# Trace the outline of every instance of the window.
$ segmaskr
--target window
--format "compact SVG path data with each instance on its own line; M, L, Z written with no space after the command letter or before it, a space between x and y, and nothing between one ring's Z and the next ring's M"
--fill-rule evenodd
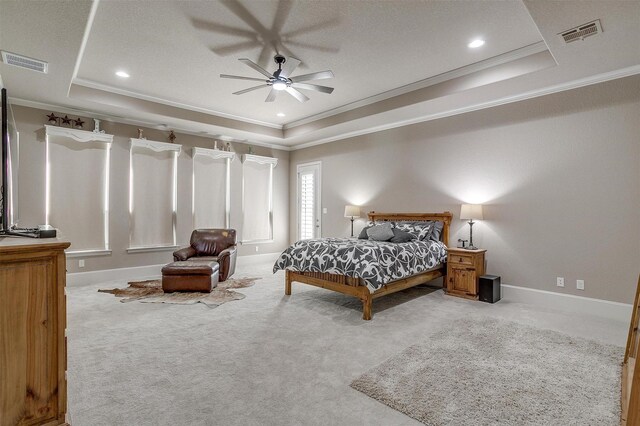
M297 166L297 186L298 216L298 239L304 239L319 238L321 235L321 221L320 219L321 193L320 189L321 185L321 162L313 162L315 163L302 164Z
M72 244L67 254L73 256L109 254L109 181L110 151L113 135L46 125L45 153L46 158L45 205L45 223L58 229L61 237L69 240Z
M230 164L234 157L235 153L214 149L197 148L193 149L193 171L192 182L193 186L192 203L193 225L194 229L205 228L228 228L230 213Z
M138 139L131 139L130 159L129 204L130 226L130 244L128 252L173 249L176 245L177 174L177 159L181 149L181 145Z
M273 240L273 206L272 197L273 169L277 164L277 159L273 158L247 154L242 156L243 166L242 198L243 220L241 243L267 242Z

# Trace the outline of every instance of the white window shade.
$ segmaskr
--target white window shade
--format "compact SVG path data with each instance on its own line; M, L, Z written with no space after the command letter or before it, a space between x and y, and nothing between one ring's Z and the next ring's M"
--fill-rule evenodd
M273 169L277 164L277 159L269 157L265 157L253 155L243 155L243 215L242 238L242 243L269 241L273 239L273 208L272 197Z
M175 247L176 243L177 175L177 158L181 149L180 145L137 139L131 139L130 162L130 188L129 201L130 223L130 244L129 251Z
M46 144L45 223L57 228L61 236L69 240L72 244L67 254L97 254L109 251L109 172L112 135L51 126L46 126Z
M193 148L193 201L192 208L194 229L205 228L229 228L230 201L230 163L234 157L234 153L215 149Z

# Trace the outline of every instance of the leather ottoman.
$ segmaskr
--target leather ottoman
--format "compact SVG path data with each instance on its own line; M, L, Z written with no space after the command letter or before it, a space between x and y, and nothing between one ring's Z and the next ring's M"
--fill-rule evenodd
M174 262L167 265L162 268L162 287L164 292L188 291L195 292L209 292L218 285L219 277L219 264L214 261L194 261L188 260Z

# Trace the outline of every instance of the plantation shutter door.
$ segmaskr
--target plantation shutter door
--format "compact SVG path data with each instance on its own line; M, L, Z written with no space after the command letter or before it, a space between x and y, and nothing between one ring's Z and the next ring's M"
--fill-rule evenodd
M177 161L180 145L167 144L159 142L136 140L132 140L130 156L130 249L142 248L169 247L175 245L176 197Z
M59 235L72 243L68 253L83 251L99 251L108 249L108 217L109 207L108 191L110 142L87 140L77 140L68 136L47 134L46 219L46 223L58 229ZM77 131L78 134L90 133L85 131Z
M227 228L229 217L229 166L233 153L215 150L205 150L201 148L196 148L193 155L193 217L194 229L205 228Z
M273 168L277 159L266 157L262 157L251 155L246 155L243 164L243 215L242 242L249 242L268 241L273 238L272 221L272 194Z
M316 219L315 218L315 174L313 170L311 171L301 172L300 179L300 239L309 239L314 238L315 234Z

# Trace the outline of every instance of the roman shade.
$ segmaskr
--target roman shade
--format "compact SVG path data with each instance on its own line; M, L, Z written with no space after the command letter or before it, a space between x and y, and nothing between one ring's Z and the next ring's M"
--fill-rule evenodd
M230 204L230 164L236 154L231 152L214 149L196 148L193 151L193 196L192 200L193 228L227 228L229 224Z
M270 241L273 237L273 210L272 193L273 169L277 164L277 159L273 158L247 154L242 157L243 162L242 207L243 211L242 234L241 242L245 243L252 242Z

